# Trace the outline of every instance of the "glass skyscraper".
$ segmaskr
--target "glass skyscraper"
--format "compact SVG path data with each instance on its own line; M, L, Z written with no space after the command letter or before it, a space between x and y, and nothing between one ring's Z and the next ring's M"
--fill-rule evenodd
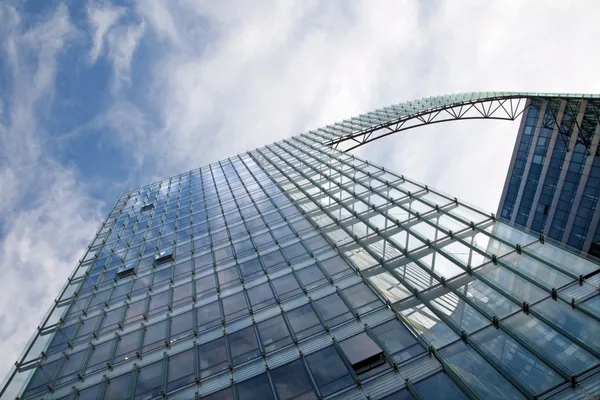
M552 95L497 93L473 93L425 99L389 107L276 143L122 194L0 389L1 395L29 399L369 399L564 398L593 399L600 395L600 265L557 246L448 195L350 154L342 149L411 124L414 119L433 123L433 113L449 112L471 105L510 104L518 99Z
M600 256L600 131L598 123L600 112L600 102L588 99L573 98L531 99L519 131L499 208L499 216L535 232L541 233L574 249Z

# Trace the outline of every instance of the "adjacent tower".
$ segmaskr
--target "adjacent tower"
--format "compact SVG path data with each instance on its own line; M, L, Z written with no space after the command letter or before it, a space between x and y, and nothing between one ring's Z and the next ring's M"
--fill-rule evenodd
M594 398L600 391L600 294L600 265L566 250L447 195L348 153L348 149L405 128L446 120L477 118L515 119L525 109L527 122L535 104L552 101L558 96L514 93L470 93L419 100L378 110L214 163L122 194L2 386L1 398L40 399L331 399L548 398Z
M529 100L519 131L498 212L504 219L551 238L574 249L600 256L600 132L598 121L600 106L597 101L577 99L545 99L541 98Z

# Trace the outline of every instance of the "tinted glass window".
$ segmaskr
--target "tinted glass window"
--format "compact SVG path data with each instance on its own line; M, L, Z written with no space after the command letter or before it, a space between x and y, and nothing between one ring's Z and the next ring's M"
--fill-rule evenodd
M206 305L200 306L197 310L197 318L198 330L199 332L216 326L221 325L221 316L220 309L218 301Z
M372 329L373 332L386 348L393 357L397 363L402 363L401 362L424 352L425 350L417 340L400 321L394 319Z
M239 400L274 399L270 384L267 375L263 373L263 374L242 382L237 385L238 394Z
M275 290L280 300L284 300L288 298L292 297L302 292L299 284L293 274L289 274L282 277L273 280L272 282Z
M139 351L139 342L140 330L121 336L118 341L118 345L116 354L114 359L114 363L126 360L136 356L136 352Z
M260 322L257 326L263 347L267 353L275 350L291 343L292 341L290 334L283 318L280 314L279 316Z
M354 383L338 353L332 345L322 350L307 356L306 360L312 373L317 385L321 391L322 395L326 396L353 384Z
M163 321L156 324L151 325L147 327L145 332L144 339L144 343L142 353L145 353L165 346L167 323L167 321Z
M160 395L162 388L162 359L161 361L145 366L139 369L136 381L136 386L134 400L150 399Z
M195 327L194 318L194 312L192 309L191 311L172 317L171 321L170 340L171 343L184 339L193 335L193 331Z
M271 377L278 396L281 400L296 399L311 399L316 397L311 383L307 375L301 360L296 360L296 361L275 369L271 371Z
M323 317L328 326L334 326L353 318L353 314L342 300L339 295L334 293L333 294L313 302Z
M173 391L193 382L195 377L194 356L194 350L193 348L183 352L169 357L168 366L168 378L167 391Z
M314 312L310 304L308 304L287 312L286 314L288 318L296 336L299 340L321 331L324 330L323 329L318 318Z
M258 344L254 330L252 326L249 327L228 335L228 339L232 358L233 365L237 365L251 359L259 356Z
M439 400L466 399L466 397L445 373L439 373L417 383L413 385L425 400L432 399Z
M362 283L345 289L343 291L348 300L359 313L363 313L371 310L383 305L383 304L371 289L370 289L364 284Z
M275 303L274 295L268 282L265 283L247 290L248 297L250 301L253 310L255 311Z
M348 274L353 272L353 269L339 256L337 256L321 262L321 264L328 274L334 278Z
M219 338L219 339L203 344L198 347L198 356L200 372L201 377L203 378L226 369L228 366L225 343L225 338Z
M229 321L247 314L249 313L248 305L246 301L246 298L243 292L241 292L234 295L222 299L223 310L225 315L225 320Z
M327 279L318 266L314 265L295 271L302 284L306 290L310 290L323 284L327 282Z
M112 339L111 341L105 342L101 344L95 345L95 347L92 351L92 353L87 363L86 373L92 372L97 369L103 368L105 367L105 363L109 361L109 356L114 342Z
M110 379L109 383L106 388L104 396L107 399L113 399L128 398L123 394L129 393L129 385L132 372L126 374Z

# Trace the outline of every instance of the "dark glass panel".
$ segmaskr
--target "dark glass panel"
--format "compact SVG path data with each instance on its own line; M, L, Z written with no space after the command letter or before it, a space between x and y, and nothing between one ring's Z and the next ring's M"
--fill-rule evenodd
M194 348L188 350L169 357L168 366L168 376L167 393L176 390L193 382L195 378L194 355Z
M203 344L198 347L198 356L200 372L201 377L203 378L224 370L228 368L228 364L226 352L225 338L223 337L213 341Z
M263 347L267 353L278 349L288 344L292 343L292 339L282 316L280 315L261 322L257 326Z
M280 300L284 300L292 297L303 292L298 282L293 274L288 274L272 281L274 288Z
M296 360L296 361L272 370L271 375L275 389L280 400L302 400L315 399L316 395L301 360Z
M248 297L253 310L255 311L275 303L274 295L268 282L265 283L247 290Z
M134 396L134 400L146 400L151 399L160 395L162 390L163 374L163 360L162 360L149 365L141 367L138 371Z
M205 305L199 306L197 310L197 323L199 332L216 326L221 325L222 318L218 301Z
M315 381L323 396L326 396L351 385L354 383L338 353L333 346L331 346L312 354L308 355L306 359Z
M454 383L445 373L439 373L414 384L415 389L420 393L424 400L432 399L433 400L444 400L465 399L467 398Z
M412 333L399 321L395 319L371 329L376 336L381 341L388 351L394 358L396 362L400 363L403 361L425 352L425 350Z
M289 321L296 336L299 340L321 331L324 329L309 303L305 305L290 311L286 312Z
M328 326L334 326L351 319L354 317L353 315L338 294L335 293L320 299L314 302L315 305Z
M266 373L262 374L237 384L238 396L239 400L263 400L274 399L271 387Z
M234 366L257 357L260 355L258 345L254 328L252 326L230 334L227 336L232 358L232 362Z

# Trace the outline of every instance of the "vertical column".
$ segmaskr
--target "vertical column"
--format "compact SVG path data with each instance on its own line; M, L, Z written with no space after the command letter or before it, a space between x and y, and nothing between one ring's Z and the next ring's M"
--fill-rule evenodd
M577 190L565 228L561 241L566 242L568 241L573 225L586 185L595 156L596 158L595 151L600 140L600 125L597 126L591 143L590 150L591 154L588 155L582 172ZM595 208L594 217L599 213L598 207ZM592 219L590 226L590 228L595 226ZM584 243L583 250L587 251L586 248ZM585 107L582 103L582 107L585 111ZM589 231L594 229L588 229L588 237L589 235Z
M519 189L515 202L513 210L510 221L514 223L518 214L518 210L522 199L524 190L526 185L527 179L532 162L534 154L535 147L535 143L537 142L544 118L546 109L548 106L548 101L546 100L540 108L537 122L528 148L528 152L527 159L525 163L523 174L521 178ZM515 146L517 151L519 146Z

